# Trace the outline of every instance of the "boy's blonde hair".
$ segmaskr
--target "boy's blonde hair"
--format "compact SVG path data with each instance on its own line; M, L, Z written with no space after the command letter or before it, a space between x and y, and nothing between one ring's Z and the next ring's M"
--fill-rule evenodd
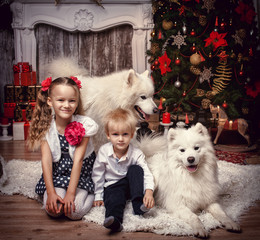
M113 123L111 124L123 123L130 128L132 133L134 133L136 129L137 121L137 120L134 114L130 111L126 109L118 108L117 109L110 111L104 118L103 122L106 134L109 135L109 124Z

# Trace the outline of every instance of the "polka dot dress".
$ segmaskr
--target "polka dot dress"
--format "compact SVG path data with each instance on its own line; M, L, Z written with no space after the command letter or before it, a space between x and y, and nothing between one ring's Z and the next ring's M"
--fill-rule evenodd
M70 181L70 177L73 165L73 161L70 156L69 153L69 145L65 137L65 136L59 134L59 137L61 149L61 158L58 162L54 162L53 165L53 181L54 187L57 187L67 189L68 186ZM90 156L83 160L83 163L79 181L78 186L78 188L84 189L90 193L94 193L94 184L91 177L93 165L96 157L94 151ZM35 192L40 195L43 195L46 189L44 180L42 175L40 179L35 188Z

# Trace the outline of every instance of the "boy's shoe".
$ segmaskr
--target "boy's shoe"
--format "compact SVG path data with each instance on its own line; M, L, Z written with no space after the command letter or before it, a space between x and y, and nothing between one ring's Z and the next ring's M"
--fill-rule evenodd
M103 225L105 227L110 229L115 232L121 232L123 228L122 224L113 216L108 216L110 217L105 218Z
M149 209L143 204L140 206L140 210L144 212L145 213L149 212L151 210Z

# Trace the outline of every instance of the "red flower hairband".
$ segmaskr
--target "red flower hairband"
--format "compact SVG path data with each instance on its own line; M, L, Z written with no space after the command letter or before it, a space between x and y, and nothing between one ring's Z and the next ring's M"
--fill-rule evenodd
M40 90L44 91L47 91L49 88L51 84L52 80L52 78L50 77L46 79L41 83L42 89ZM71 76L70 79L72 79L77 85L79 89L83 86L81 86L81 81L79 80L75 77Z

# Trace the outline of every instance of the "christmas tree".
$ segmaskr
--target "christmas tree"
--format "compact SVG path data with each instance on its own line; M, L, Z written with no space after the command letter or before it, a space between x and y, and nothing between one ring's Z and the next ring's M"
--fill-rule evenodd
M165 99L164 104L172 114L197 112L200 108L209 113L209 104L218 105L224 108L229 118L234 119L240 117L246 118L249 114L250 108L260 88L256 83L259 77L255 68L257 59L257 48L259 40L256 18L256 14L252 0L152 0L154 28L151 34L151 47L147 52L152 71L151 75L155 83L156 97Z

